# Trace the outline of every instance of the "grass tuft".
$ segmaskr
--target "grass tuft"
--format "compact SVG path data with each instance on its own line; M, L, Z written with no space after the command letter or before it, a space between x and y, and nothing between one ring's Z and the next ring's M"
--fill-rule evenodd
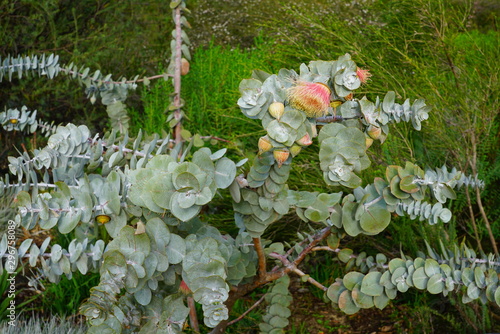
M20 319L15 321L15 326L11 326L7 321L0 324L0 333L5 334L76 334L82 334L86 332L86 327L81 324L76 324L66 319L57 317L52 317L48 320L44 320L34 315L33 316Z

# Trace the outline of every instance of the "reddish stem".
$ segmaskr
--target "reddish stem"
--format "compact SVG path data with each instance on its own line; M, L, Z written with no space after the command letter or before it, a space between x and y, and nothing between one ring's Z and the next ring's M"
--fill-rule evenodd
M258 238L253 238L254 247L258 256L258 276L263 278L266 274L266 261L262 246L260 237L256 237Z
M253 282L239 286L232 287L228 298L225 303L226 307L231 311L235 302L250 292L261 286L278 279L292 271L303 261L308 253L312 252L314 247L331 233L330 227L327 227L320 231L320 232L313 240L299 255L289 266L274 269L270 272L266 272L262 275L257 275ZM230 323L226 320L218 324L210 333L213 334L224 333L227 326ZM260 270L260 258L259 256L259 272ZM254 237L254 243L255 245L255 239L259 239ZM260 246L260 238L258 242Z
M192 328L195 332L196 333L200 333L199 326L199 325L196 312L195 303L193 297L189 296L188 298L187 296L187 301L189 309L189 311L190 323Z

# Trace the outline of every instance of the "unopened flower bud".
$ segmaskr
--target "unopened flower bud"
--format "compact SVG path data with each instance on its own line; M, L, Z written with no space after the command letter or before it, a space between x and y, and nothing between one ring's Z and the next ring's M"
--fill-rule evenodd
M307 117L321 117L326 115L328 111L328 107L330 106L330 99L331 91L329 87L322 83L298 82L296 85L288 89L288 99L291 106L296 109L303 111Z
M367 134L373 139L377 139L380 138L381 134L382 131L380 127L375 127L377 126L370 125L367 130Z
M267 135L263 137L261 137L259 138L258 145L259 150L258 155L259 155L272 149L272 144L268 136Z
M301 146L297 145L294 144L290 149L290 152L292 156L293 157L297 156L300 152L302 148Z
M307 146L312 144L312 141L310 136L307 132L303 137L296 141L296 143L302 146Z
M270 115L278 120L280 120L280 119L284 112L284 104L280 102L273 102L269 107L269 111Z
M287 149L277 149L273 151L273 155L275 159L278 164L279 169L282 165L288 158L290 154L289 150Z

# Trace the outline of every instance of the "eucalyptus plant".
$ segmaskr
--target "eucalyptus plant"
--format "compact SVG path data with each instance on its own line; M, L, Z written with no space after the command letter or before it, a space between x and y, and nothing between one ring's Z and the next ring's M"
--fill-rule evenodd
M292 299L289 289L290 276L294 275L324 291L326 300L347 314L353 314L364 308L384 308L393 299L412 288L446 296L451 293L461 295L464 304L473 300L500 305L499 260L494 255L478 254L464 243L447 248L442 244L427 247L426 252L392 258L380 253L357 253L344 246L343 238L364 235L375 236L386 229L394 216L404 216L430 224L448 223L453 215L446 205L462 187L484 187L479 179L449 168L423 169L409 161L403 166L388 165L384 174L365 185L359 174L372 164L367 152L374 140L385 141L392 123L407 122L419 131L432 109L421 99L397 103L395 91L373 101L356 97L355 92L371 76L346 54L333 61L314 61L300 66L300 71L281 69L277 75L254 70L251 78L242 80L240 86L241 97L237 102L243 114L261 124L266 133L256 144L257 154L253 160L234 161L225 156L226 148L214 152L206 146L193 151L194 137L183 146L178 129L162 137L146 138L141 132L131 139L123 127L102 137L91 134L87 126L68 124L54 129L45 147L9 159L10 174L0 180L0 199L15 196L15 222L24 229L40 228L74 236L67 249L47 238L40 245L28 238L15 248L16 266L5 268L12 272L18 264L35 267L52 282L57 282L63 274L70 278L74 272L100 272L100 283L90 290L90 298L79 308L89 322L89 333L181 333L189 316L193 327L197 329L193 303L201 304L204 324L220 334L237 319L229 321L231 310L237 300L258 288L266 288L266 312L259 327L263 333L282 333L288 324ZM328 193L288 189L288 180L297 154L313 154L306 149L315 142L319 145L319 160L324 182L333 191ZM299 268L311 253L326 251L345 265L346 274L329 286L324 286ZM228 235L203 221L203 210L220 192L230 192L234 212L234 223L239 229L238 235ZM91 97L99 97L115 105L138 80L116 82L77 74ZM264 239L265 233L272 224L286 223L291 214L310 224L310 232L288 243ZM60 70L55 57L44 60L42 67L31 58L10 58L0 72L11 76L14 67L21 76L26 67L54 77ZM182 118L180 94L172 100L172 127L177 126ZM185 10L185 1L172 1L171 6L177 21L182 22L181 10ZM6 233L0 237L0 257L5 258L10 251ZM182 48L176 43L174 72L180 73ZM21 119L34 128L27 113ZM176 29L175 39L186 38ZM0 271L8 263L0 260Z

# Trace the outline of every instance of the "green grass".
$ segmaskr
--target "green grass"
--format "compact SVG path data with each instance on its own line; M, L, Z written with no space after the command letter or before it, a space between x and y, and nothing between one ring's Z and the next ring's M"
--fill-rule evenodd
M65 316L78 313L79 306L80 306L84 299L88 298L90 289L91 288L98 285L100 280L100 277L98 273L89 273L85 276L78 272L74 272L72 279L68 279L63 274L59 283L52 283L48 282L44 283L46 288L40 298L41 305L38 310L45 312L50 312L50 314L56 314L60 316Z
M207 47L194 50L189 73L182 77L181 94L185 104L183 110L187 118L183 122L183 126L193 134L218 137L225 140L230 141L229 145L236 148L244 143L248 143L247 137L256 138L256 132L262 131L259 122L247 119L240 111L237 105L237 101L240 95L238 88L240 81L251 76L252 70L259 69L273 73L278 70L277 65L268 59L270 45L261 39L257 39L255 48L246 50L235 48L231 49L216 45L212 43ZM169 104L169 96L173 91L171 81L160 80L152 83L150 87L143 90L142 97L144 104L144 113L140 114L135 110L130 111L132 134L136 134L140 127L148 133L159 133L163 130L168 130L165 112ZM227 142L221 142L221 146L227 146Z
M272 73L278 69L266 60L269 46L262 42L257 42L256 48L250 50L230 49L211 44L206 48L198 49L194 55L190 72L183 81L183 97L186 101L186 113L189 121L184 125L189 129L202 135L210 135L233 141L250 136L256 131L262 131L259 123L248 119L241 113L236 103L240 95L238 88L241 80L250 77L253 69L260 69Z
M166 118L167 116L165 112L169 105L169 100L168 96L172 89L171 81L165 81L161 79L144 88L141 93L141 98L144 109L143 113L133 109L129 110L130 123L130 127L129 131L132 136L136 136L140 128L144 133L151 134L156 133L160 134L167 129Z

